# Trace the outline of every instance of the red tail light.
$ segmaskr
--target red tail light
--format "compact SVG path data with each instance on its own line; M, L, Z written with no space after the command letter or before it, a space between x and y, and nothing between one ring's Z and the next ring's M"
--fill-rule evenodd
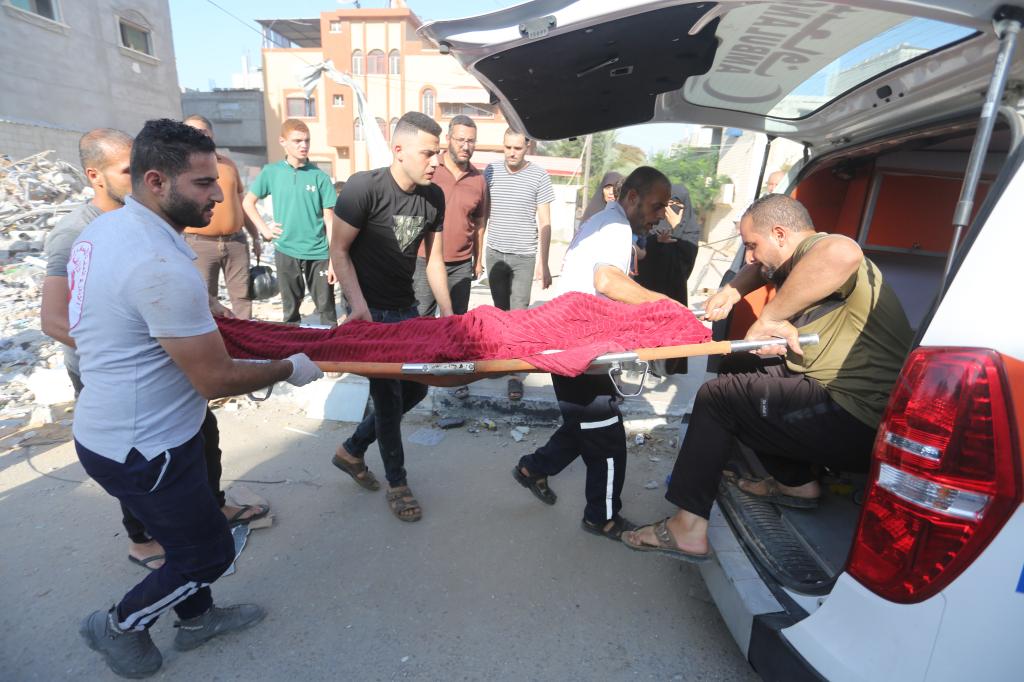
M976 349L924 348L915 350L906 362L884 416L875 443L872 472L847 571L868 588L890 601L908 603L921 601L939 592L967 567L989 543L1021 502L1021 466L1001 357L992 351Z

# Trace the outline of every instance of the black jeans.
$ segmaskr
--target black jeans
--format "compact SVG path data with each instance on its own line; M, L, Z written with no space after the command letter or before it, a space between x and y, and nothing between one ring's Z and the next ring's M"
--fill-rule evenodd
M624 428L617 398L610 377L584 374L578 377L551 376L563 422L546 444L521 459L519 464L533 474L552 476L559 473L578 457L582 457L587 470L585 520L595 524L601 524L617 515L621 508L620 496L624 481L627 455Z
M470 259L465 261L450 263L446 263L449 290L454 314L465 314L468 310L473 274L473 263ZM434 317L437 310L437 304L426 276L426 259L418 256L415 270L413 283L420 316Z
M370 378L369 382L373 408L372 412L363 419L354 432L342 445L348 453L361 459L370 445L377 441L389 486L394 487L406 485L406 471L404 467L404 451L401 435L401 417L425 398L428 391L427 385L410 381ZM369 309L374 322L395 323L418 316L417 307L401 310L389 310Z
M817 466L827 466L846 471L867 471L876 430L852 416L833 400L822 385L804 375L791 372L779 361L763 361L755 355L743 353L725 357L718 377L704 384L698 392L687 431L674 467L666 498L678 507L704 518L709 517L724 467L736 451L734 438L751 447L776 481L787 486L799 486L815 480Z
M283 322L296 325L300 320L299 309L307 288L314 303L322 325L337 326L337 309L335 304L334 285L327 282L329 260L313 260L297 259L276 251L275 255L276 273L281 293L283 312Z
M221 457L222 452L219 446L219 431L218 424L213 412L208 408L199 433L203 436L204 444L203 452L208 485L218 504L219 509L225 505L225 493L219 488L222 471ZM132 542L141 544L153 539L146 529L144 523L134 516L129 508L122 501L121 506L123 517L123 524L129 537Z
M136 450L131 450L123 464L91 451L75 440L78 457L86 472L106 491L126 505L164 549L166 557L164 565L153 571L126 594L115 608L118 626L125 630L144 630L151 626L162 613L173 607L181 619L193 618L207 611L213 603L209 585L221 576L234 559L234 543L226 521L209 487L203 453L204 446L202 433L198 433L184 444L170 449L148 461Z

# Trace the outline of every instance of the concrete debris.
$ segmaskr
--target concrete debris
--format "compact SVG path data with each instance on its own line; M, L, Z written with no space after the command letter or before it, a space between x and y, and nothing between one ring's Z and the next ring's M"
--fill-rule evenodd
M82 172L68 162L47 158L54 152L46 151L15 161L0 156L0 235L0 257L8 257L15 253L41 250L44 236L63 216L91 199L93 192Z
M516 426L510 430L510 434L515 442L521 442L530 431L529 427L525 426Z
M452 417L445 418L437 419L436 426L441 429L448 429L460 427L465 424L465 419Z

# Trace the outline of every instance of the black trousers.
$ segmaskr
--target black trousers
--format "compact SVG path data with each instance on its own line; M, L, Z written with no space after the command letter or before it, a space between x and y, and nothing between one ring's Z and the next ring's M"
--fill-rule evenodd
M209 488L220 508L225 505L225 494L220 488L220 479L222 472L221 458L222 452L219 446L219 430L216 418L213 412L208 408L200 432L203 439L203 456ZM123 518L123 524L131 541L139 544L147 542L152 539L143 522L136 518L126 504L122 500L121 507Z
M610 378L606 376L584 375L571 378L552 374L552 381L563 422L545 445L521 459L519 464L533 474L549 476L557 475L578 457L582 457L587 469L586 480L586 505L583 518L592 523L602 523L616 516L621 508L620 496L624 481L626 462L625 433L618 399Z
M299 310L307 288L314 303L322 325L337 326L337 311L334 292L334 285L327 282L329 260L310 260L293 258L278 251L275 254L275 262L282 301L283 313L283 322L296 325L300 320Z
M151 572L128 592L117 605L116 616L119 628L139 631L149 628L162 613L173 607L181 619L193 618L207 611L212 604L210 585L222 575L235 558L234 543L225 518L219 510L208 485L203 457L203 435L199 432L184 444L170 449L148 461L134 448L122 464L92 451L75 441L78 457L86 472L105 490L130 508L135 516L141 519L165 551L166 560L163 566Z
M208 408L200 432L204 440L204 459L209 487L219 507L223 507L226 502L225 494L220 488L220 479L222 472L221 458L222 452L219 446L219 427L214 413ZM121 501L122 522L131 541L140 545L153 539L147 531L143 522L137 519L125 504ZM76 400L84 387L80 375L70 369L66 369L74 388Z
M718 377L704 384L698 392L687 431L674 466L666 498L678 507L704 518L709 517L724 467L736 452L735 438L755 451L770 474L782 485L798 486L815 480L820 465L847 471L867 471L876 430L852 416L833 400L822 385L804 375L790 372L779 359L765 360L746 352L725 357Z

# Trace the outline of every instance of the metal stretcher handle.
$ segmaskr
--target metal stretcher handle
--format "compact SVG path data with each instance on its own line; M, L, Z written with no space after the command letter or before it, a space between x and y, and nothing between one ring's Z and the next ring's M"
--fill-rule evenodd
M606 354L597 357L591 363L591 367L624 362L644 361L682 357L723 354L753 350L775 345L786 345L786 340L779 338L750 341L741 340L713 342L664 347ZM436 375L437 376L474 374L484 372L511 372L537 370L534 366L522 360L486 360L481 361L438 363L406 363L401 365L401 374ZM815 345L820 342L818 334L805 334L799 336L799 344L804 345ZM326 371L357 371L334 368L342 363L317 363ZM343 363L357 365L363 363ZM366 363L367 365L384 363ZM330 369L324 365L331 365Z

